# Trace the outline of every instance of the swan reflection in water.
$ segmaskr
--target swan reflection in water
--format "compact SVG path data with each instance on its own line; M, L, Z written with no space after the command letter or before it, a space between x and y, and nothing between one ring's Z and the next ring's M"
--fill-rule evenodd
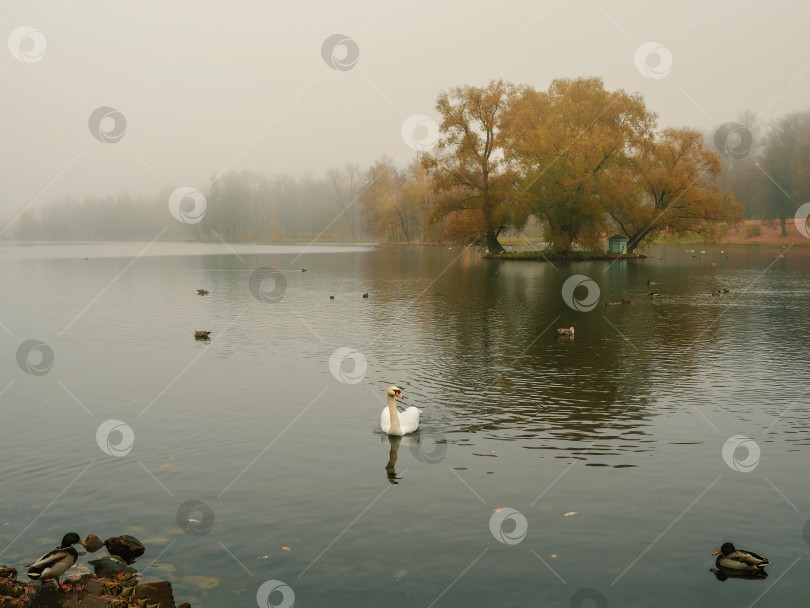
M402 437L398 436L386 436L390 447L389 454L389 459L385 467L388 480L392 485L397 485L402 477L397 477L395 469L396 461L397 463L399 445L402 441Z
M426 433L423 438L422 433L405 436L387 436L381 437L381 441L389 443L389 458L385 468L388 481L393 485L397 485L402 478L397 476L395 468L398 458L398 451L401 444L407 446L416 460L425 464L436 464L444 459L447 449L447 441L444 435L440 433Z

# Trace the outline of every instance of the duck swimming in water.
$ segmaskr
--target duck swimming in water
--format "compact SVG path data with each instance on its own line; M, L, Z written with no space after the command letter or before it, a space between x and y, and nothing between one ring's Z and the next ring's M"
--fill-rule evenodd
M730 542L725 542L718 551L711 555L717 555L716 563L717 567L740 571L755 572L762 569L770 563L768 559L750 551L738 549Z

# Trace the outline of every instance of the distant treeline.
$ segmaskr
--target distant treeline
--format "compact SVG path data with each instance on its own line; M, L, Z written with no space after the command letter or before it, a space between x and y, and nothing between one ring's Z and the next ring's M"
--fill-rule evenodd
M783 225L810 196L810 110L791 114L762 126L750 112L704 136L692 129L657 129L655 116L639 96L605 89L600 78L557 79L544 92L495 80L486 87L456 87L440 94L436 105L442 120L435 125L436 141L407 166L400 166L384 156L365 169L351 163L317 177L268 176L260 172L233 172L214 178L199 191L204 195L204 213L197 193L185 197L170 210L174 187L149 197L63 198L24 213L8 233L20 240L149 240L157 238L176 240L277 241L301 239L480 242L496 253L501 247L497 238L536 225L555 251L568 251L574 246L594 247L612 231L627 235L631 250L657 234L695 232L712 239L720 225L747 219L780 219Z
M786 220L793 217L798 206L810 200L810 109L782 116L766 124L759 121L755 113L747 112L725 128L721 127L712 134L712 142L721 145L725 142L725 153L722 157L723 169L719 177L719 183L734 194L735 200L743 205L746 219L770 220L775 219L781 222L783 236L787 234L785 227Z
M309 239L317 237L345 241L372 239L392 241L439 241L443 232L443 221L432 221L432 188L419 162L400 169L387 159L381 159L365 172L352 163L317 178L309 175L297 178L286 175L270 177L258 172L232 172L211 181L202 192L205 197L205 210L199 222L180 221L171 213L169 201L175 189L167 188L155 196L133 197L127 194L107 198L86 197L80 201L68 197L53 201L37 211L29 210L20 217L12 238L23 240L150 240L160 235L162 240L203 240L254 241ZM185 197L179 208L196 220L193 197Z

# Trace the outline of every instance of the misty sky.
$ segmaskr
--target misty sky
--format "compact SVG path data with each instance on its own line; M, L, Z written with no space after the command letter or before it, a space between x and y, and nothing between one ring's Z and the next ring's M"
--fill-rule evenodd
M438 118L433 105L438 91L459 84L484 84L496 77L542 89L557 77L601 76L608 88L640 92L665 126L690 125L706 131L751 109L765 121L810 106L809 4L797 0L579 1L372 0L339 2L304 0L170 0L134 2L119 0L4 0L0 6L0 32L9 43L0 48L0 101L2 145L0 161L0 224L11 222L21 211L66 195L154 194L168 188L190 186L204 191L211 177L225 171L247 169L267 173L316 174L352 161L365 167L383 153L404 162L415 155L400 135L403 122L414 113ZM356 42L359 55L355 66L336 70L322 58L323 41L338 33ZM112 142L98 141L87 126L92 113L103 105L121 113L103 120L99 128ZM639 65L653 78L641 74L634 57L639 46L652 41L664 47ZM339 65L351 61L346 46L338 46L331 57ZM666 49L671 53L671 67L667 70Z

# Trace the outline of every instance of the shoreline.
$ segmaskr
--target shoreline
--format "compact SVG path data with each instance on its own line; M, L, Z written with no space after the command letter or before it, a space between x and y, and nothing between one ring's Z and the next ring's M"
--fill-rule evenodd
M548 253L540 251L524 252L493 254L488 253L482 256L482 259L502 261L592 261L636 260L645 259L648 257L640 253L624 254L597 253L583 252L571 252L566 254L554 253Z

